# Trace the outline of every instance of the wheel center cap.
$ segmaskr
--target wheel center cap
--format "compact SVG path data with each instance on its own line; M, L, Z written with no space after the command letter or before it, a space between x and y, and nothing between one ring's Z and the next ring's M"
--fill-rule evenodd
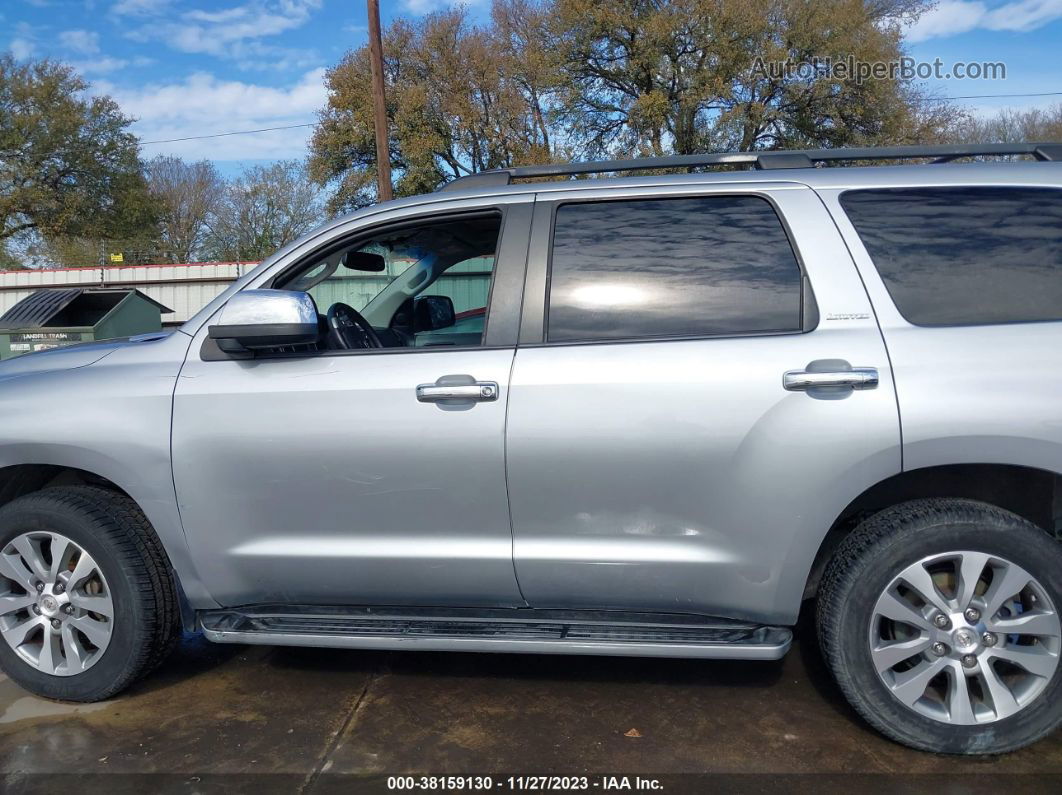
M57 614L59 610L59 605L56 599L51 595L43 595L39 601L39 606L42 614L51 617Z
M978 650L980 646L977 633L972 630L965 628L960 628L953 634L954 647L961 653L970 653Z

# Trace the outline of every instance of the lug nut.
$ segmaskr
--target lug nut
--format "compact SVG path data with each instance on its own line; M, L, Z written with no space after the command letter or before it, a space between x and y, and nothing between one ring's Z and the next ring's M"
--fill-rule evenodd
M983 645L988 646L993 646L997 643L997 639L996 635L990 632L985 632L982 636L982 641Z
M40 605L35 604L33 605L32 606L32 610L36 615L40 615L41 614L41 610L39 606Z
M44 588L44 584L41 582L36 582L35 587L36 591L39 593L43 592Z
M936 642L932 644L931 649L932 653L937 656L942 656L947 653L947 648L944 643L940 642Z
M63 611L67 614L71 615L74 613L75 609L73 605L69 603L63 606Z
M51 621L51 626L55 629L59 629L61 625L60 619L54 618Z
M935 616L933 620L935 626L942 629L948 627L950 623L948 616L942 613Z
M970 668L977 666L977 658L971 654L967 654L962 657L962 663L965 667Z
M53 592L57 594L64 593L65 589L64 585L60 582L57 582L53 588Z
M969 623L974 624L979 621L981 616L980 611L972 607L967 609L964 613L964 617Z

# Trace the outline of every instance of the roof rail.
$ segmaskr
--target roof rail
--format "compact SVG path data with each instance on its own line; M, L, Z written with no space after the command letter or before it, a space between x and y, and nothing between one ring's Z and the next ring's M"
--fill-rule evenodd
M461 177L442 186L439 191L497 187L510 184L514 179L544 177L561 177L584 174L671 168L685 168L741 164L748 164L760 169L808 168L817 163L858 160L933 158L933 163L943 163L963 157L982 156L1031 155L1038 161L1062 161L1062 143L1012 143L1008 144L937 145L922 146L918 145L807 150L787 150L679 155L633 159L521 166L481 172Z

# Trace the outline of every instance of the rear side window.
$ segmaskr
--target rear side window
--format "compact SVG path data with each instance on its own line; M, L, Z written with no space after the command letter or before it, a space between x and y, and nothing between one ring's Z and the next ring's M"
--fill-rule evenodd
M912 324L927 326L971 325L1062 320L1062 190L1047 188L946 187L938 188L857 190L843 193L840 202L859 234L900 313Z
M616 340L661 337L729 335L800 331L801 321L801 272L785 232L771 204L759 197L713 196L709 197L577 203L562 205L556 213L551 263L548 318L548 341Z

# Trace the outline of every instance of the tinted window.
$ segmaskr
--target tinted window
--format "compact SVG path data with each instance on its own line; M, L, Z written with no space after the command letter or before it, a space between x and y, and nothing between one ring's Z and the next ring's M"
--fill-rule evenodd
M861 190L843 193L840 201L862 239L900 313L911 323L928 326L1062 320L1062 191L1042 188L946 188Z
M718 197L600 202L563 205L557 210L552 253L547 335L550 341L621 339L669 336L704 336L800 330L801 274L787 237L771 205L761 197Z

